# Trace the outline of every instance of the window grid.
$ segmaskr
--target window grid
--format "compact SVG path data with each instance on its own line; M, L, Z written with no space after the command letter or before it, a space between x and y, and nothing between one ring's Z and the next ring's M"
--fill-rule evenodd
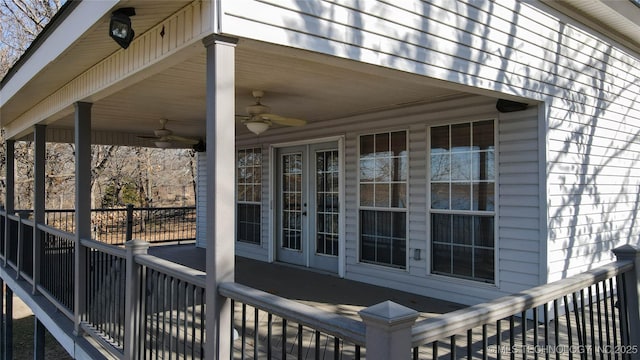
M338 256L338 241L339 235L338 231L339 211L339 177L338 154L337 150L316 151L316 189L317 211L316 226L317 230L316 237L316 253L325 255Z
M262 154L260 148L238 150L237 159L237 214L236 219L237 237L237 241L259 244L261 243L261 198Z
M360 238L360 261L365 262L400 268L406 268L406 218L408 175L407 132L402 130L396 132L380 133L360 136L359 172Z
M293 250L301 250L302 228L302 153L283 154L282 157L282 205L282 232L281 247Z
M485 282L494 282L495 254L495 153L494 120L431 127L430 165L432 264L432 273L445 275Z

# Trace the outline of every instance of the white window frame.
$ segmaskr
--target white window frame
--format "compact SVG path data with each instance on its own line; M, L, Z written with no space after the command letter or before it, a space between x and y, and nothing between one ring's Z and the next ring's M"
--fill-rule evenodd
M357 162L356 169L357 175L356 190L357 214L356 218L357 234L357 259L358 263L383 268L387 270L408 271L410 254L409 253L410 234L409 227L409 212L410 202L409 198L410 190L409 164L410 158L409 129L405 128L399 129L382 129L379 131L359 134L356 138L357 147L356 162ZM406 184L405 195L405 206L401 208L397 207L391 207L361 206L361 171L360 167L361 153L361 138L365 136L381 134L390 134L404 131L406 148L405 148L407 164L405 186ZM391 263L385 263L372 261L362 260L362 251L361 212L363 210L394 212L400 212L405 214L405 263L402 267L394 265Z
M237 148L235 154L235 162L237 167L235 184L236 202L235 200L236 222L235 227L237 243L252 245L261 246L263 241L262 238L263 227L262 220L262 212L263 182L264 184L263 177L264 153L261 147L257 146L253 147ZM260 183L249 183L253 186L259 185L260 191L260 201L250 201L238 199L238 193L240 182L239 183L238 171L240 168L239 164L240 156L240 152L250 150L256 153L257 151L260 155L260 164L257 168L260 173ZM259 225L258 236L258 242L240 240L238 232L239 223L238 208L240 204L253 205L257 205L259 208L259 213L260 215L258 225ZM244 184L249 184L247 183L241 183Z
M499 177L499 144L498 131L499 121L495 118L487 118L483 119L467 119L456 121L447 121L434 123L427 126L426 143L426 159L427 167L426 186L427 190L426 207L427 234L428 241L427 274L449 280L465 282L481 286L486 285L497 285L499 281L499 258L498 254L499 244L499 228L498 224L499 214L499 195L498 191ZM431 139L432 129L436 127L483 122L484 121L492 121L493 125L494 145L493 143L494 159L494 192L494 211L476 210L432 209L431 172ZM481 278L477 278L460 276L433 271L434 267L434 242L432 236L433 225L431 219L433 213L440 214L468 215L493 216L494 222L493 235L494 233L493 246L493 281L487 281Z

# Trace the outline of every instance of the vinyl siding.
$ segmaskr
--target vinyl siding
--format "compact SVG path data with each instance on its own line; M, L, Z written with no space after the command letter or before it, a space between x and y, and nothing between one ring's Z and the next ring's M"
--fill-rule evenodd
M636 217L640 188L640 109L637 105L640 92L640 65L637 49L629 49L540 2L521 2L513 0L474 2L444 0L391 2L333 1L304 2L291 0L255 1L240 0L223 2L222 28L227 33L328 54L401 70L445 81L451 86L470 86L473 92L493 91L541 101L545 104L544 120L546 128L540 133L530 128L530 135L544 134L542 138L520 138L520 128L503 128L501 156L505 166L501 174L501 207L514 207L530 214L542 201L547 203L537 228L533 221L518 219L518 211L501 213L500 221L519 225L500 228L501 238L548 239L543 256L526 261L537 261L546 274L539 279L549 281L570 275L612 260L611 249L626 243L640 244L640 224ZM538 175L522 176L534 168L533 163L521 164L517 160L522 152L538 155L538 160L546 165L546 183L535 195L532 191L540 181ZM520 188L527 190L522 196L504 196L518 192ZM542 229L547 235L537 234L536 229Z
M537 142L538 115L536 106L524 112L500 115L495 109L495 99L476 96L469 97L346 119L336 119L334 123L324 123L320 126L310 123L301 132L297 129L271 129L260 136L260 144L279 144L339 136L344 136L345 182L345 198L346 278L352 279L440 298L454 298L460 302L471 304L539 284L540 280L539 263L541 246L540 223L540 200L537 195L539 184L538 148L528 146L529 141ZM430 251L427 200L427 127L432 125L497 118L498 152L499 209L504 205L507 210L498 219L498 284L490 285L429 274ZM394 269L359 262L358 189L358 139L359 135L407 129L409 154L408 236L407 251L409 255L406 270ZM250 253L246 246L237 245L238 255L249 256L267 261L270 234L267 227L269 219L267 208L271 202L263 190L263 247L253 246L265 252L254 251ZM252 146L255 135L237 139L239 148ZM263 183L264 189L269 178L268 159L264 156ZM421 249L421 260L413 259L413 249ZM517 190L524 182L523 191ZM521 149L517 144L525 144Z

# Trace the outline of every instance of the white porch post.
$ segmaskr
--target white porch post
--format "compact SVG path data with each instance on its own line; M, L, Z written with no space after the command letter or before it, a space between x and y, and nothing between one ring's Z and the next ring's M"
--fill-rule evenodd
M2 301L2 322L0 326L2 329L2 334L0 354L0 358L5 359L11 359L13 356L13 291L8 287L2 286L4 298ZM5 140L6 150L6 168L5 166L6 173L5 182L6 188L5 209L7 215L13 214L15 207L15 140ZM5 217L5 260L3 265L7 267L7 260L9 240L9 234L8 217Z
M34 132L35 153L34 154L34 218L35 226L33 230L33 238L32 257L33 261L32 268L33 281L32 294L36 295L38 286L40 282L40 265L41 261L40 254L41 243L40 245L41 233L37 225L45 223L45 173L46 151L46 126L42 125L36 125ZM44 350L45 334L44 327L38 318L34 316L34 328L33 341L34 359L44 359Z
M13 214L15 208L15 140L6 140L5 143L6 154L5 155L6 159L5 174L5 205L6 215ZM7 259L9 239L9 235L8 216L5 220L5 257L3 266L7 266Z
M207 359L229 359L231 355L231 310L230 300L219 295L217 289L219 283L234 281L234 237L235 211L234 207L235 155L235 46L237 39L213 35L202 40L207 49L206 78L206 138L207 142L206 159L206 273L206 347L205 354Z
M74 331L76 335L81 333L80 325L86 308L85 300L86 269L87 253L85 248L81 246L80 240L91 238L91 227L90 223L91 217L91 115L91 103L77 102L75 106L75 201L75 226L76 230L74 252L75 256L74 271Z
M32 294L36 294L40 279L40 231L36 224L45 224L45 172L46 150L46 126L42 125L36 125L34 132L35 153L34 156L34 221L36 225L33 232L33 281Z

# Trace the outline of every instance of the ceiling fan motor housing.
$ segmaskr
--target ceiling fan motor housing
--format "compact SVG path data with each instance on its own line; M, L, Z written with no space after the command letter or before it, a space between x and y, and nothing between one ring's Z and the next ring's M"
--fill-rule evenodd
M270 107L262 104L258 102L258 103L251 105L250 105L246 107L246 111L249 115L253 117L254 116L266 113L270 113L271 109Z

